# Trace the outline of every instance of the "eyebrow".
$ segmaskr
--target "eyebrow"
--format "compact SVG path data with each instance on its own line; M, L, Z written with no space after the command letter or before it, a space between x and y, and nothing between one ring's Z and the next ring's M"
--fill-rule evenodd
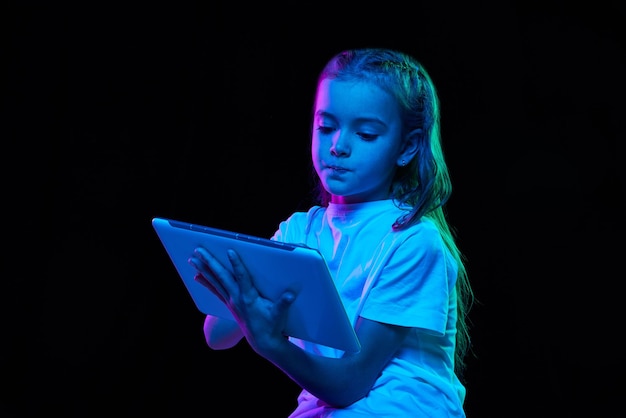
M376 123L382 125L386 127L387 123L380 119L376 117L359 117L354 120L359 123L367 122L371 122ZM315 112L315 117L328 117L333 119L337 119L334 115L328 112L321 110L319 110Z

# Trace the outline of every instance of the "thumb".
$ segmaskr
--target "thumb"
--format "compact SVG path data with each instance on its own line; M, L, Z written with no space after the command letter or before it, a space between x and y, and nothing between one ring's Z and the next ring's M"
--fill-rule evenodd
M295 293L291 291L285 291L287 292L283 293L279 299L276 304L276 311L280 314L286 314L286 312L291 305L294 301L296 297Z

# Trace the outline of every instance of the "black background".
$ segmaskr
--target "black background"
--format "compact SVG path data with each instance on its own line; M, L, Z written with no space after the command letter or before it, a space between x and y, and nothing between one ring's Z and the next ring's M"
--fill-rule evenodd
M2 282L2 393L0 415L10 417L59 414L63 416L162 415L248 416L252 411L283 418L294 406L298 387L242 343L230 351L210 351L203 342L201 314L197 312L150 226L152 216L165 216L269 237L282 218L311 204L308 138L309 118L317 72L331 55L348 47L379 46L403 49L417 57L431 73L442 101L442 134L455 190L448 207L479 303L472 310L474 355L468 359L466 408L468 417L586 416L612 417L623 402L622 303L626 189L624 110L624 3L616 0L603 2L474 2L288 3L276 5L229 2L116 2L46 3L5 2L2 16L4 56L2 175L5 217Z

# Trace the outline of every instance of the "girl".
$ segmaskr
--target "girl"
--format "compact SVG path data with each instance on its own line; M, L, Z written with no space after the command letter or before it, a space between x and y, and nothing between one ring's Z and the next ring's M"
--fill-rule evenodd
M416 60L402 52L384 49L359 49L340 52L327 63L319 76L314 103L311 148L312 159L319 183L319 203L305 212L295 212L280 224L272 239L285 242L302 243L318 249L325 257L345 307L361 343L360 353L346 353L283 335L286 312L296 296L288 291L277 302L261 298L240 256L230 250L228 268L220 264L207 250L199 247L189 261L199 271L195 279L219 296L228 306L236 321L207 316L204 327L207 344L214 349L227 349L245 337L254 351L276 365L303 389L289 418L336 417L464 417L465 388L459 379L470 342L466 317L473 296L462 258L443 210L452 188L440 141L438 94L427 72Z

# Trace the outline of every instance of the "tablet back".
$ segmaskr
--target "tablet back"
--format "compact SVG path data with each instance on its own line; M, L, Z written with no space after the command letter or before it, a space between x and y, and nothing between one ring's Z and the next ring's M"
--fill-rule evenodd
M152 219L152 224L165 249L198 309L202 313L225 318L234 319L225 304L209 290L194 280L197 271L187 261L197 246L204 246L227 268L232 269L225 252L230 248L238 252L250 273L259 292L268 299L275 300L288 289L297 295L289 311L285 333L290 336L350 352L359 351L360 345L337 291L325 261L321 254L315 249L224 230L158 217Z

